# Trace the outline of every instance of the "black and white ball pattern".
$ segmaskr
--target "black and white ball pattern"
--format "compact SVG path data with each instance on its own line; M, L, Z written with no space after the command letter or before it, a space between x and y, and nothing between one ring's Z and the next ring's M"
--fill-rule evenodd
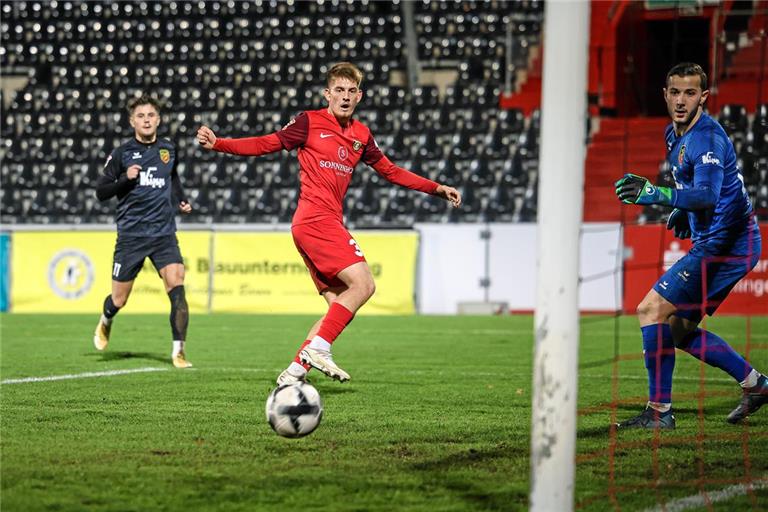
M323 407L321 398L317 390L311 385L307 383L292 384L279 386L271 392L266 403L266 414L269 424L276 433L284 437L295 438L306 436L314 431L322 420Z

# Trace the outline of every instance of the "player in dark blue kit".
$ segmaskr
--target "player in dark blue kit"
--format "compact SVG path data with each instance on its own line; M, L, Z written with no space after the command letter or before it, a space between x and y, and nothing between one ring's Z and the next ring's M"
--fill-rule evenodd
M116 218L118 235L114 255L112 273L112 291L104 301L103 312L95 331L93 340L96 349L101 351L107 348L113 318L126 303L132 289L134 280L142 268L145 258L149 257L163 281L171 303L170 323L173 337L172 362L176 368L185 368L193 366L186 359L184 348L189 315L183 283L185 269L176 236L175 214L176 208L185 213L191 213L191 205L186 201L177 171L178 156L175 146L169 141L156 138L160 119L160 107L155 99L146 95L129 101L128 108L130 124L135 130L135 137L111 152L97 186L97 198L102 201L118 196Z
M708 95L707 78L701 67L692 63L681 63L672 68L667 75L664 95L672 123L666 130L667 149L676 188L654 186L645 178L628 173L616 182L616 192L621 202L641 205L656 204L674 207L666 225L680 238L692 238L693 248L658 280L637 308L642 334L645 361L649 380L649 402L643 414L618 424L617 428L675 428L675 420L671 406L671 391L676 347L713 366L722 369L737 381L743 389L742 402L726 417L729 423L739 423L768 402L768 380L718 336L697 327L705 314L712 315L737 282L755 266L761 254L761 236L738 166L733 145L720 125L702 110Z

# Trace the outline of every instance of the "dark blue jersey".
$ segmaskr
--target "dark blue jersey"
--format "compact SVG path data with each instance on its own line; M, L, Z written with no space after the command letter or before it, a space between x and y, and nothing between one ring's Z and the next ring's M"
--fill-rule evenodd
M144 144L134 138L113 150L106 162L103 174L99 180L97 190L97 197L102 201L116 195L118 199L116 218L118 234L132 236L152 237L169 235L176 231L175 215L180 201L185 201L177 172L177 153L175 147L170 141L159 139L150 144ZM141 169L139 176L132 180L127 179L126 170L133 165L139 165Z
M688 211L688 216L694 242L717 246L720 238L731 238L743 227L746 231L752 207L739 170L733 145L722 127L706 113L704 112L688 132L679 137L675 134L672 123L667 127L665 134L669 160L677 189L686 190L703 187L710 189L716 199L713 207Z

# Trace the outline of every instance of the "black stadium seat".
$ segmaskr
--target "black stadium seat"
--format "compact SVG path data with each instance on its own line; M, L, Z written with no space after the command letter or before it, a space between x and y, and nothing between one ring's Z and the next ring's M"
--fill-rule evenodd
M743 141L747 130L748 120L745 107L741 105L727 104L722 107L717 117L717 119L731 138L737 137L739 141Z
M348 57L366 72L360 116L370 126L381 148L395 163L468 191L470 206L452 211L452 221L481 221L484 209L507 221L515 206L502 204L512 192L536 186L528 177L536 169L538 154L538 116L528 119L518 110L498 110L498 96L504 77L504 43L507 24L513 22L513 55L516 67L526 67L531 49L540 43L543 2L417 1L414 6L419 47L430 65L456 72L457 80L447 87L423 84L409 92L400 78L406 72L401 4L386 2L210 2L79 2L74 9L69 2L4 2L0 8L3 38L0 65L35 69L27 85L15 93L8 109L0 109L0 129L15 135L0 146L4 218L19 218L31 208L35 216L56 222L74 219L83 222L112 219L115 204L97 202L92 188L110 151L132 135L124 110L126 101L143 90L150 90L167 104L160 135L175 140L181 156L179 171L194 208L191 221L286 221L295 209L299 170L294 155L271 155L256 159L225 156L199 150L193 136L203 122L224 136L240 137L276 131L301 110L323 107L322 82L328 63ZM389 226L421 220L446 221L449 217L444 201L392 187L373 171L362 167L357 170L348 201L352 217L373 225L384 217ZM753 124L755 149L763 142L762 120ZM527 217L535 216L535 196L527 199Z

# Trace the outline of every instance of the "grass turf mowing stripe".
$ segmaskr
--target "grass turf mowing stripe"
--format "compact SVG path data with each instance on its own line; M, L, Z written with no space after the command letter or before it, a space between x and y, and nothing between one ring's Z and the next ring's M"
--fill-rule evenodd
M0 388L1 510L114 512L136 510L255 512L305 508L308 495L319 512L418 512L469 512L528 509L533 316L475 317L358 317L333 351L341 364L359 378L344 386L313 372L309 375L325 402L324 420L316 432L300 441L276 436L264 418L264 401L316 317L287 315L195 315L190 330L194 338L187 348L197 371L177 371L169 364L167 314L121 316L113 328L110 352L94 352L91 341L93 315L0 315L0 370L2 379L148 367L168 368L162 376L146 373L124 378L84 379ZM642 510L697 494L701 489L714 492L768 473L768 415L760 411L738 429L720 420L738 400L739 386L720 371L707 368L702 378L699 360L681 355L675 374L679 430L662 437L653 451L653 433L629 432L626 438L611 438L609 425L646 402L647 383L634 316L595 322L591 317L582 322L575 500L582 512ZM768 346L756 348L756 333L768 333L768 317L751 319L751 332L747 335L745 318L708 318L712 330L744 343L755 368L768 368ZM768 510L768 490L760 489L714 505L731 511ZM696 421L703 406L705 421Z
M756 480L746 484L738 484L727 487L718 491L702 493L674 500L662 505L652 508L646 509L645 512L680 512L694 508L704 507L719 502L728 500L735 497L745 495L751 489L752 492L766 488L768 488L768 475L762 479Z
M1 385L41 382L88 378L106 377L124 375L128 374L167 371L167 368L146 367L126 370L115 370L96 372L88 372L76 374L69 374L53 376L19 378L15 379L7 379L0 381Z
M580 374L578 378L603 380L606 381L611 379L611 375L605 374L601 375L589 374ZM718 378L708 377L704 380L708 383L735 383L736 381L731 378ZM621 380L632 380L647 381L648 377L645 375L633 375L621 374ZM679 376L675 375L675 381L684 382L702 382L702 377L693 377Z

